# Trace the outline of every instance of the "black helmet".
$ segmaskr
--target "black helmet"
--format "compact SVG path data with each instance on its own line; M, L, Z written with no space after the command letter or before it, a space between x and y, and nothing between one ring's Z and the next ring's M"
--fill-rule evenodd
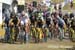
M72 13L70 13L70 18L74 17L74 14Z

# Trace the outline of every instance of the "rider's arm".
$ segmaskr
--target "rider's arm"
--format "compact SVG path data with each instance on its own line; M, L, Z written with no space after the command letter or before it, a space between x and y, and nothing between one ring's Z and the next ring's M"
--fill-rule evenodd
M13 25L12 20L14 19L10 19L9 21L9 25Z

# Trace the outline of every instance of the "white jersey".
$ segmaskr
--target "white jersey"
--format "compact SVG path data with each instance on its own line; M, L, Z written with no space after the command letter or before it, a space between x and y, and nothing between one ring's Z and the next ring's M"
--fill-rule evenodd
M46 6L50 7L48 6L50 6L50 1L52 0L43 0L43 3L47 5Z
M24 25L24 23L25 22L21 21L21 25Z
M27 24L29 20L28 17L26 20L25 18L25 23Z
M25 23L25 17L21 17L20 21L21 25L24 25Z

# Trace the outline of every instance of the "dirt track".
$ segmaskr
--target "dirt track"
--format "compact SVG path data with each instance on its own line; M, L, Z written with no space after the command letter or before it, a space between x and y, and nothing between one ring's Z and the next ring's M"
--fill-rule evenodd
M55 46L53 47L58 46L58 47L61 46L71 46L75 45L75 43L72 42L68 40L69 41L66 40L62 41L62 42L58 40L50 40L46 43L41 43L33 44L35 43L22 44L10 44L0 43L0 50L68 50L63 48L62 49L60 48L53 48L52 46ZM51 49L50 47L51 46Z

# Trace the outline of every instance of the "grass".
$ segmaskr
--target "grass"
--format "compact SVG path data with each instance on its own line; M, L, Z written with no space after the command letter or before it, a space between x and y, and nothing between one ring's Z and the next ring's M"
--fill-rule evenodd
M70 3L64 6L63 10L67 10L69 12L73 12L71 11L75 10L75 0L74 0L73 5L73 9L70 8ZM52 0L53 3L59 3L65 1L63 0Z
M73 3L75 3L75 0L73 0Z
M64 0L52 0L53 3L59 3L63 1ZM27 3L34 1L35 0L31 0L26 0L26 2L29 2ZM35 1L40 2L44 0L42 0L36 0Z
M70 4L68 4L64 6L63 10L66 10L71 11ZM65 1L63 0L52 0L53 3L59 3ZM75 10L75 0L74 0L73 4L74 6L73 5L73 10Z
M58 3L63 2L63 0L52 0L53 3Z
M70 4L68 4L64 6L64 10L70 10ZM73 8L75 11L75 3L73 3Z

